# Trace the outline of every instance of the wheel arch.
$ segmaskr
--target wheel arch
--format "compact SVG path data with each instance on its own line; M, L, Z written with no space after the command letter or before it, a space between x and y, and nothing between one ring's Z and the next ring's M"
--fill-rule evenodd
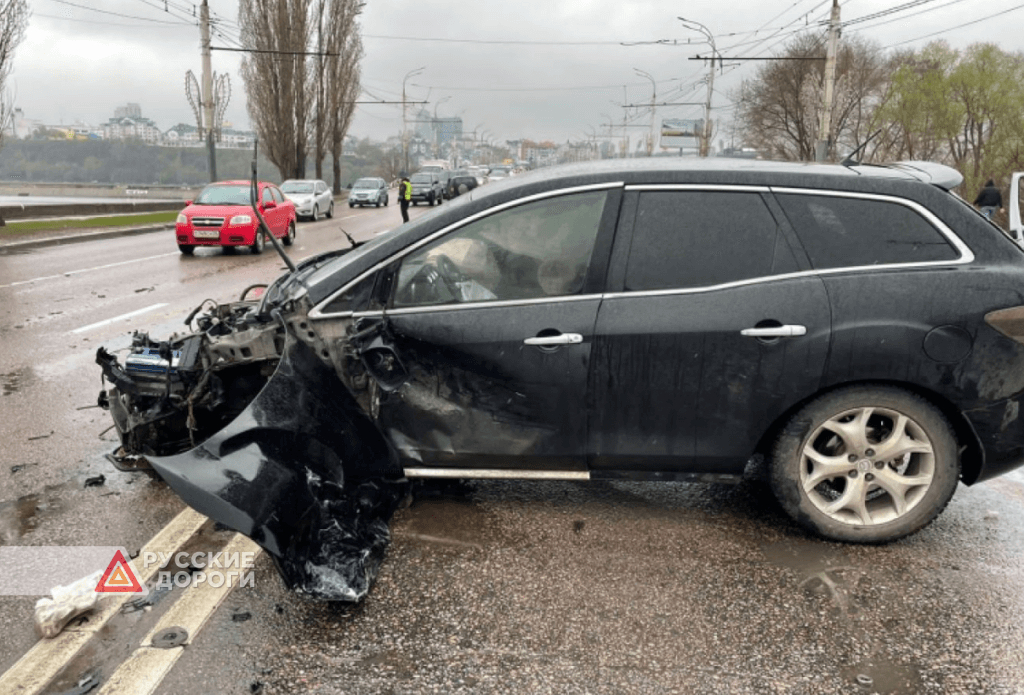
M984 449L971 423L951 401L935 391L913 384L896 380L860 380L838 383L824 388L795 403L777 418L772 423L759 440L754 453L763 455L769 460L774 443L781 431L797 412L813 401L827 394L850 387L865 386L884 386L898 388L914 394L924 399L939 410L952 426L960 453L961 481L967 485L971 485L978 479L984 464Z

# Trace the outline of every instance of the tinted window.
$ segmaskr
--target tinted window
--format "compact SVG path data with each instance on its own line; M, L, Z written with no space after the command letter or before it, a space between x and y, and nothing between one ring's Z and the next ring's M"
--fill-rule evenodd
M792 254L764 201L758 193L707 191L654 191L641 193L626 275L626 289L631 291L702 287L797 270Z
M895 263L953 260L960 256L937 229L915 211L904 205L882 201L819 195L790 194L777 196L806 250L814 268L833 268Z
M488 216L451 233L404 258L400 266L394 302L395 306L415 306L475 301L514 300L578 294L583 287L605 203L607 193L600 191L552 198L526 204Z
M436 178L430 174L420 174L418 173L413 175L411 179L411 183L430 183Z
M336 297L321 310L327 314L351 311L359 311L367 309L377 274L371 274L370 276L357 283Z

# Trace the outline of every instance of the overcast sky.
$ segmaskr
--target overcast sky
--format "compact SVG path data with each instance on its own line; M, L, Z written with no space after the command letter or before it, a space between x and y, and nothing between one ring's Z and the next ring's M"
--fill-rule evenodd
M677 16L702 22L715 36L722 55L769 56L797 29L823 33L832 0L402 0L368 0L361 22L365 51L362 67L364 98L401 99L403 77L421 66L424 72L407 80L408 99L428 100L427 108L441 116L462 116L465 129L498 141L519 138L564 141L607 131L610 120L621 125L624 103L650 102L652 83L633 69L647 71L656 81L657 101L704 102L706 67L687 58L706 51L699 32L686 29ZM164 13L165 0L29 0L33 14L25 41L16 52L11 85L27 118L52 123L104 123L119 105L134 101L163 130L193 118L184 93L185 71L200 73L199 30L194 22L181 18L191 13L192 1L169 0L170 13ZM897 13L851 24L845 31L870 38L883 46L919 47L939 37L958 47L989 40L1012 52L1024 49L1024 4L1016 0L842 0L842 21L856 20L903 5L914 5ZM360 105L349 134L381 139L402 131L401 106ZM239 76L240 54L218 51L213 54L214 71L231 75L232 95L225 117L238 127L248 127L244 87ZM749 61L715 75L714 119L728 119L732 91L757 68ZM214 35L214 46L230 46L237 35L238 0L209 0L221 36ZM658 107L657 118L700 118L702 106ZM634 124L649 124L649 111L634 116ZM656 41L675 41L676 45L642 44Z

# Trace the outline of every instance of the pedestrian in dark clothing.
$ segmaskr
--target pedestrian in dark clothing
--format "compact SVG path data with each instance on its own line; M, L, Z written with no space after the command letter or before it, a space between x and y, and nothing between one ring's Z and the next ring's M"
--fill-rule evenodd
M403 220L403 224L409 221L409 217L408 210L411 198L412 187L408 177L402 177L399 186L399 195L400 207Z
M974 201L974 204L987 219L992 219L997 210L1003 212L1003 203L1000 191L995 185L993 180L989 179Z

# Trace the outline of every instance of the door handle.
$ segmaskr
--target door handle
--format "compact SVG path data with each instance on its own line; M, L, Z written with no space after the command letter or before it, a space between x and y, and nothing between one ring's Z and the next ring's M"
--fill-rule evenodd
M807 333L806 327L802 325L782 325L759 328L749 328L741 330L741 335L748 337L765 338L772 338L802 336Z
M542 336L530 338L524 340L524 345L539 346L553 346L562 345L579 344L583 342L583 338L582 334L568 333L550 336Z

